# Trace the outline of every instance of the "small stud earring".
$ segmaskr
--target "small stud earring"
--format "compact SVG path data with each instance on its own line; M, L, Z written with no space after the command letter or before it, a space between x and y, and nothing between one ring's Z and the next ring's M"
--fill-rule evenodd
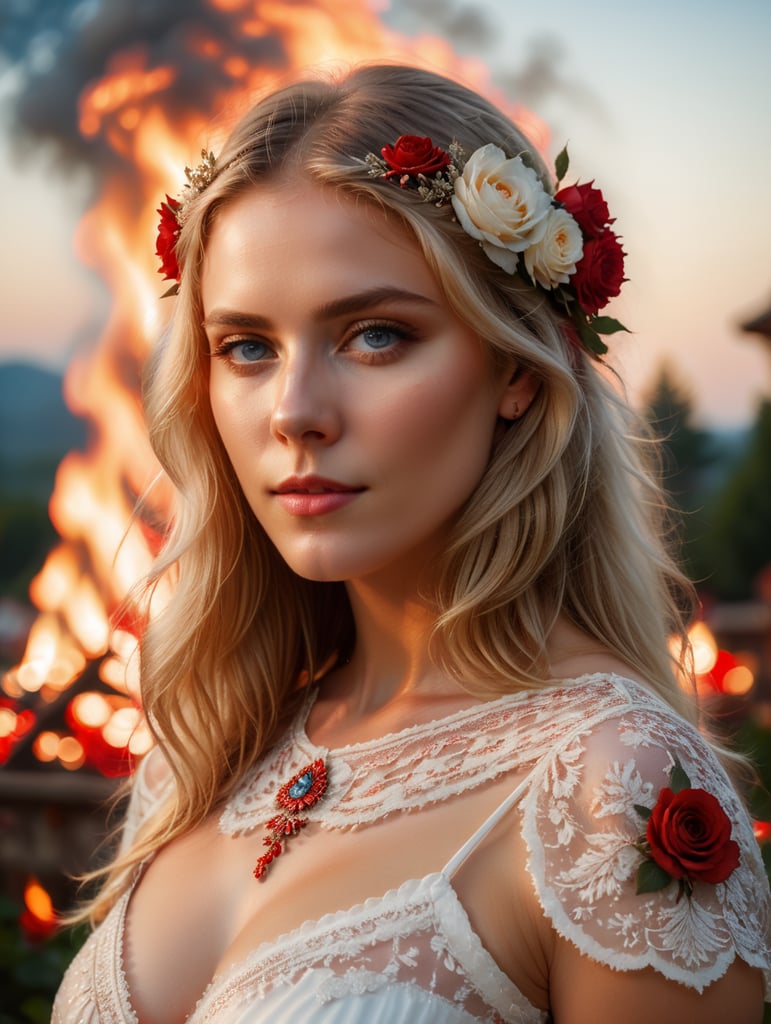
M511 418L516 420L519 416L519 403L515 402L513 408Z

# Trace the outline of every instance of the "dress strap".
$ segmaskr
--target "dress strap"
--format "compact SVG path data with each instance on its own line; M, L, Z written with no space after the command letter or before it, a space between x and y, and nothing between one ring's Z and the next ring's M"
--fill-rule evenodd
M518 801L526 785L528 780L524 778L515 788L489 816L482 824L452 857L445 866L442 873L451 878L471 853L493 829L506 814Z

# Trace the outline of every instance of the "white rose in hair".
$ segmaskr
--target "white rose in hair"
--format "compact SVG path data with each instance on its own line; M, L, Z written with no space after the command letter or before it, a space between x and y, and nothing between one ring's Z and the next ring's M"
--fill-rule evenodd
M452 204L461 226L472 237L479 239L486 254L495 264L511 274L517 269L518 254L539 241L544 233L551 202L534 170L526 166L520 157L509 159L501 149L492 143L476 150L467 161L462 174L456 180Z
M545 229L542 239L525 250L523 257L526 269L532 280L545 289L552 289L559 284L567 283L576 270L576 266L583 254L583 238L582 233L575 219L564 209L552 207L545 219Z

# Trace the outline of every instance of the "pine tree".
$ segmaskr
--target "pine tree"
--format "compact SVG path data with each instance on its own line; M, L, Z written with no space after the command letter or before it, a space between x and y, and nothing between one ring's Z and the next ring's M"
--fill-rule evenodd
M745 453L715 502L707 540L709 555L714 565L714 590L723 599L739 600L751 598L760 572L771 565L771 402L764 402L761 407Z
M711 436L708 432L694 425L692 401L685 388L679 383L670 367L665 364L661 368L646 403L645 416L651 430L660 443L662 483L670 499L676 535L679 539L679 559L688 575L698 582L708 578L712 574L705 542L709 496L708 472L715 459Z

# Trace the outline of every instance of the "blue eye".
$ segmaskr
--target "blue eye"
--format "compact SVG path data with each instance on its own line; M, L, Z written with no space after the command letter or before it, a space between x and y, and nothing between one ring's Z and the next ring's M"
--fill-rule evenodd
M367 346L373 349L381 349L386 347L398 339L395 332L391 329L386 327L371 327L361 332L361 337Z
M235 341L228 343L224 350L221 354L225 356L234 363L241 365L258 362L266 358L270 355L271 351L265 343L254 340L245 340L241 341Z
M371 325L360 330L353 338L351 347L356 347L357 339L360 339L366 349L373 351L383 350L396 344L403 339L403 333L390 326L384 325Z

